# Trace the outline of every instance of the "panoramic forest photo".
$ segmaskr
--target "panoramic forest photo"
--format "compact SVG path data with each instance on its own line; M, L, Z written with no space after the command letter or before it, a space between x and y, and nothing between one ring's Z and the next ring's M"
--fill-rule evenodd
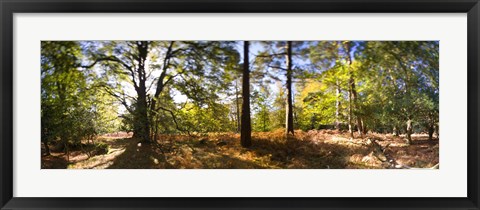
M41 138L41 169L400 169L439 169L439 41L352 41L338 40L334 41L41 41Z

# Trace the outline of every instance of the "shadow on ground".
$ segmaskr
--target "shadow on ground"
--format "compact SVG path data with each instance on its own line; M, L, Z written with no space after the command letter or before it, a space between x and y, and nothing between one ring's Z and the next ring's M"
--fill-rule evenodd
M200 136L174 135L160 135L158 144L150 143L141 143L138 139L130 138L109 139L101 142L109 145L108 153L89 158L78 152L71 153L77 156L70 157L70 162L66 161L65 155L57 154L42 158L42 169L52 168L107 169L334 169L357 168L384 168L386 166L373 157L371 148L363 144L364 139L349 139L346 134L331 132L315 131L317 132L300 132L288 140L283 136L283 132L261 132L252 134L252 145L249 149L241 147L238 134L230 133L216 133ZM404 164L414 167L430 167L438 163L438 140L426 140L422 137L417 137L410 146L405 146L401 138L384 138L380 143L387 146L385 151Z

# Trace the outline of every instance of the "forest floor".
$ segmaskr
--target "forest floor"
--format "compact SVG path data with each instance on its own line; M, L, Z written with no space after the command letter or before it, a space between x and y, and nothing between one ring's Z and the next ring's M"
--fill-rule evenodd
M163 168L172 169L322 169L373 169L396 168L428 168L435 167L439 161L439 139L428 140L427 134L413 134L413 144L407 146L403 137L397 137L387 134L368 134L362 138L350 139L348 133L334 130L313 130L306 132L297 130L293 138L285 139L283 129L270 132L253 132L252 137L252 146L247 149L241 147L238 133L211 133L201 136L175 135L161 135L157 144L145 144L125 133L113 134L98 137L94 142L107 146L103 152L92 153L90 157L80 149L72 151L68 157L61 151L57 151L52 147L51 156L42 156L42 169L105 169L159 169Z

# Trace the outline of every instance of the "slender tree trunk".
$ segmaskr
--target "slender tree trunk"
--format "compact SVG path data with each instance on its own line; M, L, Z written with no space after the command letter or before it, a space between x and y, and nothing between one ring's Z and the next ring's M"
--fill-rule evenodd
M391 69L388 69L388 73L390 74L391 80L391 85L394 87L393 96L395 99L397 96L396 91L397 93L397 87L398 87L396 82L396 78ZM399 136L399 133L396 121L393 126L392 136ZM396 106L394 106L392 111L395 112L396 112Z
M61 105L61 108L60 108L63 113L63 117L60 120L60 124L64 124L65 122L65 118L67 118L68 117L66 113L66 108L64 105L64 104L66 100L66 87L57 82L56 84L58 91L59 101ZM64 154L68 155L67 156L68 162L69 160L69 156L68 158L69 152L69 140L68 135L65 131L61 131L59 136L60 138L60 142L62 142L64 146Z
M351 88L350 86L349 90L350 88L348 96L349 100L349 108L348 121L348 125L350 137L352 140L354 137L352 118L353 113L352 112L352 93Z
M406 143L410 145L412 142L411 136L412 134L412 120L410 119L408 119L406 125L406 141L407 141Z
M292 93L292 112L293 118L292 123L293 121L292 125L295 125L297 122L298 124L298 116L296 112L295 105L295 95L296 94ZM296 126L292 126L294 127Z
M357 97L357 93L355 87L354 80L352 80L352 99L353 101L354 107L358 112ZM363 132L362 119L359 115L356 115L357 127L357 129L359 136L363 136Z
M358 109L357 100L357 94L355 86L355 81L353 71L351 66L352 64L352 59L350 53L351 53L350 48L351 50L350 42L346 42L344 47L346 52L347 62L349 70L349 74L350 78L349 77L350 92L350 96L352 97L349 97L351 109L357 109ZM362 131L363 127L361 121L362 123L362 120L360 116L356 116L357 125L357 129L359 136L363 136L363 132ZM350 118L353 118L352 113L353 115L353 110L350 110ZM350 123L350 127L353 127L353 123L351 121ZM351 132L351 136L353 137L353 129L349 132Z
M428 130L429 140L433 140L433 135L435 128L434 130L434 126L433 123L429 123Z
M340 130L340 121L339 117L340 113L340 87L338 79L336 81L336 102L335 107L336 105L335 120L335 128L338 130Z
M349 68L350 76L350 82L352 97L353 105L352 103L353 108L358 110L357 98L357 94L355 84L355 79L353 73L352 66L351 68L352 63L352 59L350 53L351 53L350 48L350 42L347 42L346 46L347 56L347 60ZM363 131L362 120L360 116L356 115L357 127L357 129L359 136L363 136Z
M404 91L405 95L404 97L406 101L411 101L411 97L412 97L409 91L410 85L410 77L409 73L410 71L400 58L401 55L395 53L391 53L396 60L397 60L399 65L403 70L405 74L404 83ZM414 108L410 106L406 106L404 111L407 115L407 120L406 125L407 123L406 130L406 143L411 145L412 141L411 137L412 131L412 127L411 112ZM414 82L411 86L415 86ZM412 88L415 90L415 87Z
M44 140L46 141L43 141L45 149L45 155L48 156L50 155L50 151L48 143L48 141Z
M150 110L149 117L147 114L147 118L151 119L151 124L147 126L149 134L151 129L153 132L153 138L151 139L153 142L157 142L159 124L161 120L156 112L160 109L157 106L157 100L159 100L160 95L163 91L166 85L165 79L167 75L167 71L170 66L170 59L173 57L172 52L175 41L171 41L167 49L163 62L162 71L158 79L156 89L153 97L150 104ZM149 42L140 42L145 45L141 50L139 46L140 56L139 61L142 65L143 74L145 74L144 67L145 63L148 53L148 48ZM145 76L143 79L143 84L145 84L146 78ZM171 80L169 78L167 81ZM142 78L139 79L142 81Z
M292 90L292 43L291 41L287 41L286 50L287 51L286 58L286 62L287 68L286 73L287 81L286 85L287 90L286 99L286 134L287 138L289 133L293 134L294 136L293 119L293 111Z
M171 41L167 50L163 63L162 72L158 78L156 90L153 99L152 97L151 107L152 113L155 117L155 112L157 109L156 104L159 97L165 87L166 83L164 83L164 79L165 79L167 75L167 71L170 66L170 60L172 57L172 52L175 41ZM147 50L146 54L147 52L148 54L148 48Z
M367 129L366 122L365 124L363 119L361 119L362 131L363 135L366 135L367 133Z
M353 124L353 105L354 93L353 95L354 89L354 85L353 72L351 68L351 63L352 63L350 55L350 49L349 42L347 42L344 46L346 52L347 62L349 74L349 114L348 118L349 124L349 130L350 136L353 140L354 137Z
M249 41L244 41L244 56L243 71L242 92L243 100L242 104L241 125L241 143L242 147L251 147L251 130L250 107L250 93L249 88L250 90L249 73Z
M68 142L69 141L65 142L64 143L64 151L67 158L67 162L69 162L70 154Z
M237 80L235 80L235 89L236 105L236 116L237 128L237 132L240 132L241 129L240 124L241 126L240 119L240 107L239 96L239 92L237 84Z

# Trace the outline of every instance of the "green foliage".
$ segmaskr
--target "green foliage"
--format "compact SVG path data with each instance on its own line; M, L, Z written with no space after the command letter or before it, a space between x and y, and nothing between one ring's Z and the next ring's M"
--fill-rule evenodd
M173 133L238 131L239 115L241 100L241 50L237 45L242 43L229 41L100 41L62 42L42 42L42 141L78 142L99 134L119 131L136 131L144 123L139 113L145 112L150 136ZM394 127L403 128L408 119L412 120L417 131L424 131L438 125L439 107L439 43L435 41L319 41L303 42L297 41L292 43L292 52L294 95L294 128L306 130L330 127L338 123L346 124L350 115L353 121L359 118L368 130L380 132L391 132ZM269 131L285 127L286 108L285 83L286 41L252 42L251 82L252 127L254 131ZM349 97L354 91L356 95L354 100ZM142 54L146 60L140 59Z
M274 97L273 105L273 109L271 110L271 114L270 118L272 123L271 127L273 128L271 129L283 128L285 127L286 119L286 98L283 86L280 82L276 83L277 92L276 90L276 94Z
M117 130L115 105L105 103L112 100L102 92L94 89L95 83L91 77L91 72L81 68L82 53L80 44L77 42L53 42L47 41L42 43L41 62L42 66L41 71L41 98L42 141L51 142L60 141L66 145L71 143L78 144L84 139L91 139L99 133L110 132Z
M258 90L254 90L252 94L253 107L253 111L254 115L252 119L253 123L252 124L252 131L260 131L264 132L272 130L271 113L270 114L271 106L270 108L271 100L269 96L270 94L269 86L263 85Z
M403 124L407 119L411 119L418 125L425 123L438 123L438 117L433 117L438 115L438 92L438 42L368 42L363 44L364 52L358 59L363 61L364 63L360 71L365 83L363 87L365 93L362 100L366 111L370 109L370 113L364 113L365 116L373 116L371 120L371 126L380 127L393 124ZM372 113L373 110L385 110L382 112Z
M334 124L336 115L335 105L338 99L339 105L339 120L346 123L346 116L348 116L348 96L350 88L350 77L354 78L357 95L353 112L354 118L361 118L366 127L378 132L390 132L395 127L403 127L407 119L412 119L415 125L424 127L416 127L420 131L425 131L425 127L438 124L438 42L353 42L353 62L349 65L345 42L322 42L313 43L304 54L309 56L312 66L309 73L297 87L298 124L301 129L310 129L315 128L320 124ZM312 81L322 82L319 86L313 87ZM338 98L336 88L340 89Z
M304 84L299 84L296 89L299 90L299 94L297 94L297 98L296 103L298 119L297 123L299 128L303 130L319 129L320 125L333 125L335 122L335 104L336 100L335 89L328 86L319 82L312 80L306 80Z
M182 111L181 115L183 119L183 123L192 131L201 133L214 132L223 132L235 130L235 126L234 122L227 118L229 110L227 106L217 103L212 103L203 107L193 104L187 104L186 108Z

